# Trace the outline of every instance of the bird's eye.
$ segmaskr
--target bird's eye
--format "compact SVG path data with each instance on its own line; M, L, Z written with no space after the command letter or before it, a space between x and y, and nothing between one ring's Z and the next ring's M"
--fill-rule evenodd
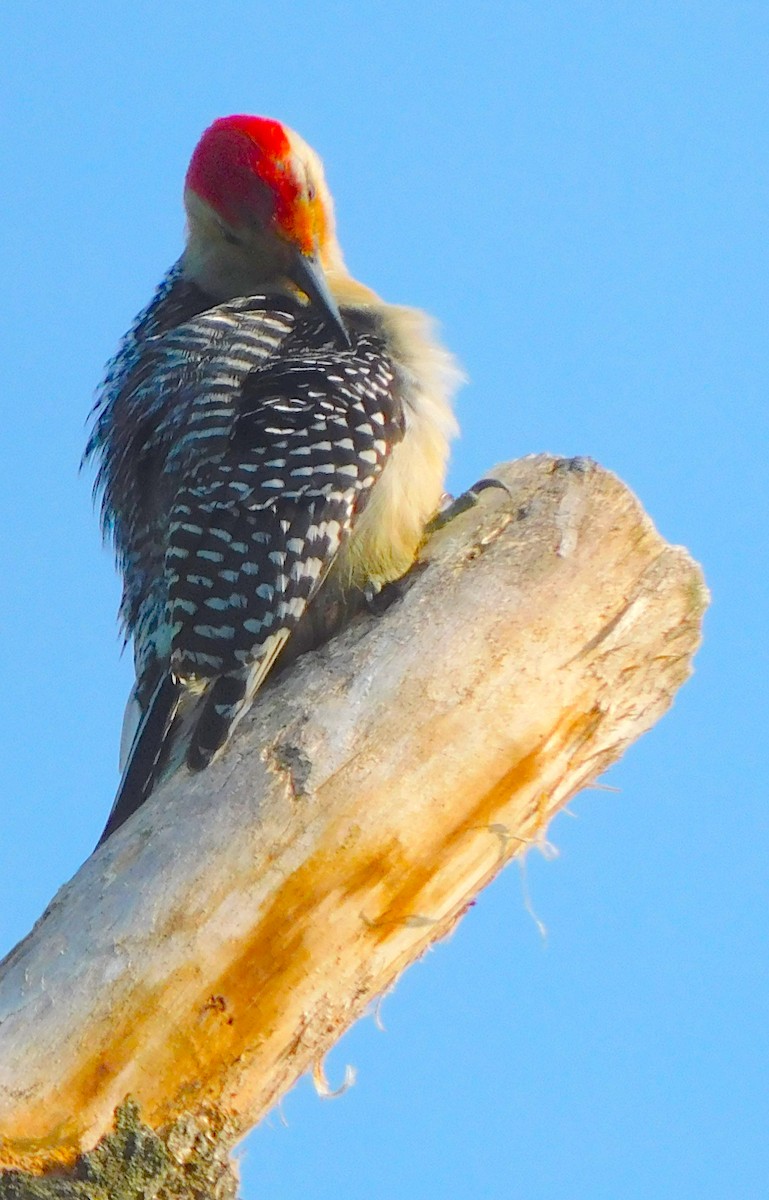
M316 190L315 186L311 182L307 186L307 197L308 201L312 202L316 197Z
M237 246L242 245L241 239L224 226L220 226L220 231L223 238L228 244Z

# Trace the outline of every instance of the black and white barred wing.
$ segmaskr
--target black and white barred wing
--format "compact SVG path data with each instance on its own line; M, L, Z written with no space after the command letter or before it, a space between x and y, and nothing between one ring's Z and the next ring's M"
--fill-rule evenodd
M115 413L112 418L134 428L141 413L152 430L140 479L125 483L121 472L135 456L118 443L110 474L113 487L135 489L127 548L143 561L130 574L142 589L125 597L135 644L141 714L103 840L142 804L164 764L179 761L180 751L191 767L204 767L225 743L328 574L403 430L403 414L390 361L377 337L359 332L348 351L333 347L326 327L297 304L275 309L256 299L233 302L207 311L149 343L149 354L125 382L118 403L134 408L134 414Z
M105 533L111 533L125 581L121 615L127 634L134 639L137 674L140 680L152 666L165 604L163 572L170 508L188 463L218 452L217 442L230 436L245 376L275 354L284 338L293 330L296 318L291 309L269 308L264 297L206 309L168 328L151 332L159 322L144 318L139 328L149 327L142 341L128 339L109 374L96 410L97 416L85 455L96 457L99 465L94 491L102 492L102 520ZM161 297L160 307L173 301L173 289L170 297Z
M222 461L235 426L245 379L275 354L296 325L298 305L275 306L265 298L255 297L210 308L159 328L143 319L141 348L135 338L119 356L120 368L112 370L97 408L97 418L87 452L100 460L96 488L102 491L103 526L113 534L124 580L121 614L128 634L133 638L137 682L128 703L121 745L121 783L101 841L135 812L151 790L183 690L169 673L171 634L165 564L172 514L181 488L194 470Z
M173 675L189 684L212 680L187 756L191 766L204 766L228 738L326 577L383 469L392 446L402 437L402 413L389 362L374 341L361 338L351 350L292 356L287 345L284 358L250 374L244 382L234 426L219 454L201 454L178 491L172 513L166 561L171 648L170 664Z

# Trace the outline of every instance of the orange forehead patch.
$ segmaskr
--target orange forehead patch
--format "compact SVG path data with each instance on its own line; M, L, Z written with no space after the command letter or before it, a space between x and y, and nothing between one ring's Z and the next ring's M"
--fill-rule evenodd
M184 186L195 192L230 223L236 226L246 217L258 212L273 221L280 233L300 246L303 252L311 253L317 240L324 240L326 222L322 201L305 196L293 169L292 149L285 127L279 122L266 118L244 115L235 115L217 120L204 132L193 153ZM273 212L265 213L265 187L273 200Z

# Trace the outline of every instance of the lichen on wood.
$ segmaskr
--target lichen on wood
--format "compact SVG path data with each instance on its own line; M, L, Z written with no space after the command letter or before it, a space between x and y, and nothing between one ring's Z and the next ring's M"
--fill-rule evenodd
M116 1110L113 1130L105 1135L94 1149L78 1157L70 1170L59 1169L42 1176L15 1170L0 1173L0 1200L236 1200L238 1180L229 1157L229 1143L224 1130L212 1128L190 1117L180 1119L161 1136L142 1122L138 1105L129 1098Z

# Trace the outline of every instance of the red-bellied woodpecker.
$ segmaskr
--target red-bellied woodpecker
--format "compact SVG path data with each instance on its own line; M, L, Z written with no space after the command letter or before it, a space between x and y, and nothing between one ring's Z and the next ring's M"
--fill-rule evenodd
M332 203L319 158L298 135L277 122L249 115L218 119L203 135L192 156L184 190L189 232L185 249L125 338L107 370L85 456L98 458L103 527L113 537L124 580L121 619L133 644L137 679L124 726L124 774L102 841L148 797L173 745L182 741L188 766L202 768L220 751L274 664L328 634L348 598L397 578L411 565L427 522L440 504L450 435L456 429L449 401L459 376L452 358L434 339L428 319L415 310L388 305L349 275L336 238Z

